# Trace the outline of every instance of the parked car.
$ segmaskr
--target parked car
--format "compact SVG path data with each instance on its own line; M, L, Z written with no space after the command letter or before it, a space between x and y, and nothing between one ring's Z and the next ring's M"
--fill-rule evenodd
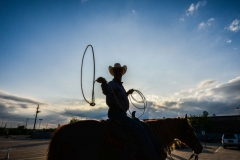
M227 134L223 134L222 138L222 142L223 148L226 148L228 146L233 146L238 147L239 150L240 148L240 136L236 134L232 134L228 133Z

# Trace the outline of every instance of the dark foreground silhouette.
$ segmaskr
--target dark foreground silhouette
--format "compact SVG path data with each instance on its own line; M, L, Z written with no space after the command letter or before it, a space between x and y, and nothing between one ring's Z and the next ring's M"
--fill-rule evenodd
M101 159L105 160L132 159L147 159L142 156L142 152L138 146L138 142L134 138L133 132L117 123L110 120L103 122L98 121L94 120L84 120L86 121L81 121L71 124L65 125L56 130L51 141L49 145L48 152L48 160L70 160ZM170 146L174 141L177 138L188 146L197 154L201 153L203 148L196 135L193 129L188 121L187 116L184 118L162 119L153 120L149 120L142 122L148 132L150 137L155 145L156 149L160 156L159 159L164 160L167 156L167 152L166 148Z

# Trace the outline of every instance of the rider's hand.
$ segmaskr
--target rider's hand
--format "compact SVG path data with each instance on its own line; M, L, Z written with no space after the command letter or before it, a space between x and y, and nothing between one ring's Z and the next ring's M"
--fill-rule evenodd
M95 80L99 83L105 83L108 82L104 79L106 78L100 77Z
M134 89L130 89L127 93L128 95L133 93L134 91Z

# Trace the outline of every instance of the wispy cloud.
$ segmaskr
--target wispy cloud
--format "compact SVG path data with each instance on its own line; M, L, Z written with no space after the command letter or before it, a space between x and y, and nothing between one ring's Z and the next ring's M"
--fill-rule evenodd
M216 45L220 42L222 41L222 37L220 36L221 37L216 37L211 44L211 46L215 46Z
M206 21L208 22L201 22L199 25L199 29L201 29L207 26L211 26L212 22L216 19L213 18L211 18Z
M196 5L192 4L191 4L189 8L186 12L187 17L188 16L193 15L196 10L198 10L199 7L206 5L206 1L199 1Z
M210 18L208 21L209 23L215 20L214 18Z
M185 19L184 18L180 18L180 21L185 21Z
M225 42L227 43L231 43L233 41L229 39Z
M89 0L81 0L82 3L84 3L88 1Z
M44 102L38 101L33 99L27 98L22 97L14 95L1 91L0 92L0 99L5 100L14 101L20 103L26 103L39 105L38 104L44 105L42 104L46 105L46 103Z
M199 24L199 28L203 28L207 25L203 22L202 22Z
M238 32L240 29L240 24L238 19L235 19L230 25L228 28L228 30L232 31L233 32Z
M199 88L200 88L208 87L217 81L214 80L207 80L205 81L200 83L198 87Z

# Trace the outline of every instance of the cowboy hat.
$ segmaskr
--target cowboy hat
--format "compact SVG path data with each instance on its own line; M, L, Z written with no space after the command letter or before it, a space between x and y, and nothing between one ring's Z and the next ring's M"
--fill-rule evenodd
M114 66L115 67L109 66L109 71L112 76L114 76L114 71L112 71L116 68L121 68L122 70L122 75L124 75L125 74L127 70L127 66L125 65L123 66L122 67L120 63L115 63Z

